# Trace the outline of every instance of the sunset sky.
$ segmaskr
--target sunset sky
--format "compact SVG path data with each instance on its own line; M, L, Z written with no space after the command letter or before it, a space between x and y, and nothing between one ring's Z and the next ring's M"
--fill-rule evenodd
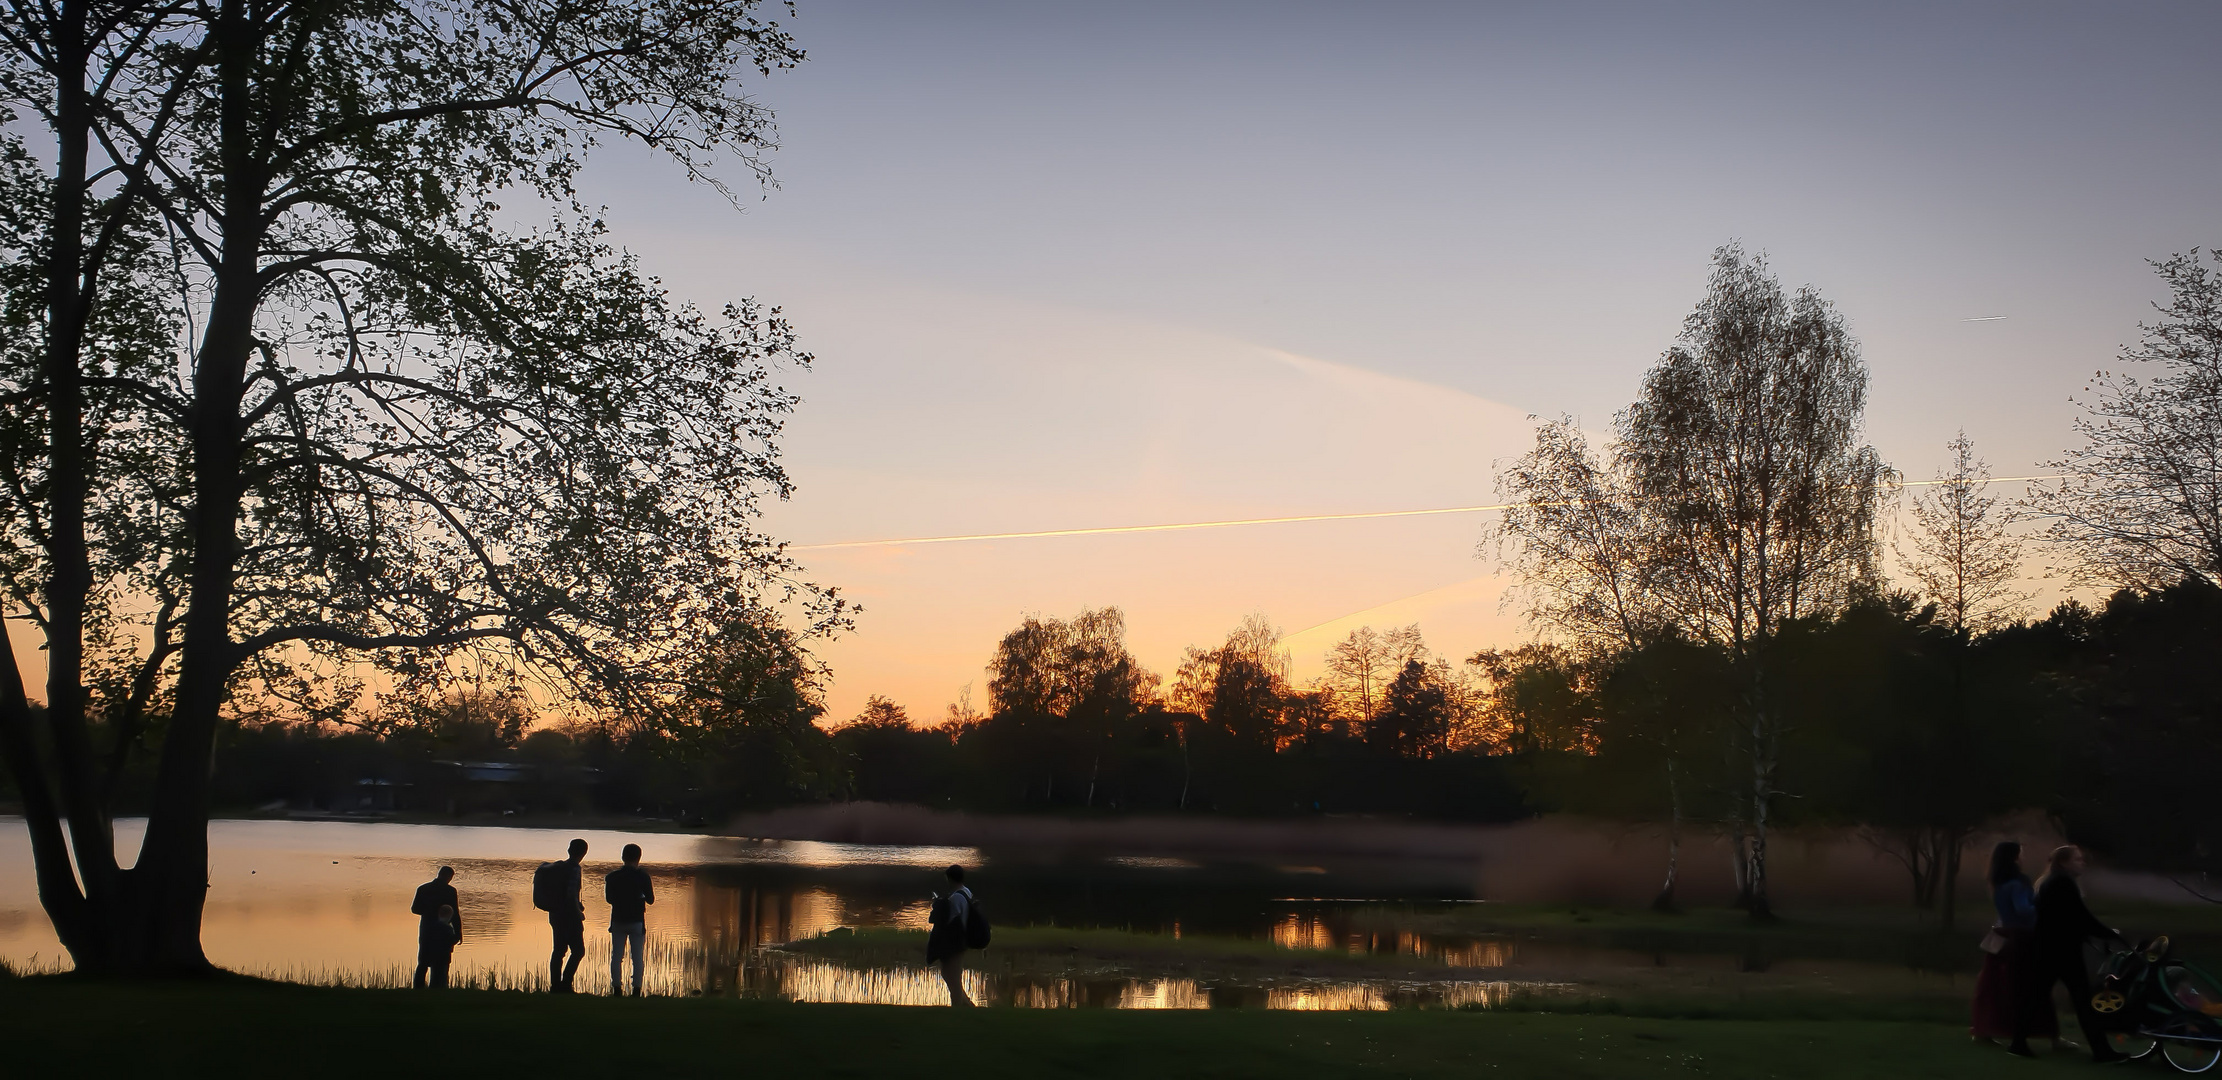
M619 238L683 295L710 304L749 294L785 306L818 362L789 381L806 399L785 443L799 494L766 524L794 544L1491 504L1495 466L1526 448L1530 414L1570 413L1603 430L1701 294L1709 251L1733 237L1769 253L1786 284L1814 283L1842 308L1871 365L1870 439L1911 478L1932 476L1961 427L2002 476L2028 475L2070 443L2071 395L2128 340L2158 290L2144 260L2222 240L2214 182L2222 173L2221 7L2212 4L1688 5L867 3L809 0L789 22L811 59L763 86L784 135L773 165L782 185L739 213L665 167L612 148L589 179ZM1455 657L1525 636L1477 542L1489 517L1468 514L799 552L813 575L865 605L855 633L825 646L835 719L882 693L931 720L966 686L985 704L984 661L1021 615L1119 605L1143 661L1169 677L1184 645L1213 643L1251 611L1287 628L1300 681L1351 627L1419 622L1432 646Z

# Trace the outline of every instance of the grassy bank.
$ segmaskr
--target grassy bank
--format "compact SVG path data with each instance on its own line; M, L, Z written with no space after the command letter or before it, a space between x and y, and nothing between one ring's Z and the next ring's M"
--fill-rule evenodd
M2089 1067L2068 1056L2027 1063L1972 1043L1952 1025L1868 1020L1673 1019L1533 1012L1290 1013L1255 1011L1165 1013L827 1006L702 999L603 1000L509 993L330 990L238 980L150 986L45 977L0 980L0 1026L13 1076L128 1075L255 1077L338 1077L576 1075L619 1060L630 1074L684 1076L729 1074L859 1077L962 1074L973 1079L1136 1076L1307 1077L1759 1078L2068 1076Z

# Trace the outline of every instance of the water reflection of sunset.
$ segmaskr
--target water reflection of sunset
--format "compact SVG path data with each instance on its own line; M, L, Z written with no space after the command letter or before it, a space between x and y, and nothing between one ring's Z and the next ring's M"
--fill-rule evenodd
M1272 940L1276 946L1287 949L1312 950L1332 950L1341 947L1337 937L1326 921L1318 917L1290 914L1275 924L1272 930Z
M415 919L407 910L414 889L440 865L455 867L464 932L451 977L456 986L520 990L546 988L547 916L530 905L530 877L539 860L560 856L570 831L338 822L220 821L211 825L211 880L203 938L212 960L233 971L290 981L365 986L406 986L414 959ZM599 858L631 840L646 847L659 901L648 910L645 987L650 994L734 996L913 1005L945 1005L946 989L925 964L848 964L779 948L845 928L924 929L935 868L979 853L955 848L907 849L587 831L587 956L578 983L581 992L607 993L609 938L598 876L614 865ZM1243 1008L1348 1009L1493 1003L1510 984L1445 981L1395 986L1366 981L1275 987L1252 980L1236 984L1148 970L1106 971L1094 976L1009 974L992 951L966 981L975 1000L1009 1007L1163 1009ZM1175 904L1165 914L1186 912L1222 926L1213 933L1264 934L1284 950L1400 954L1456 968L1500 967L1512 961L1510 944L1351 929L1349 911L1336 908L1250 915L1260 921L1229 928L1216 916ZM19 823L0 822L0 958L20 969L55 970L65 962L28 875L28 838ZM1106 861L1116 872L1146 875L1154 896L1173 860ZM1016 878L1002 882L999 911L1025 911ZM120 845L131 847L138 822L119 822Z
M1368 984L1345 983L1271 988L1267 993L1267 1008L1278 1010L1313 1011L1385 1011L1391 1007L1388 997L1382 988Z
M1123 1009L1209 1009L1211 1005L1209 993L1203 989L1192 979L1159 979L1146 982L1131 982L1122 990L1114 1006Z
M796 962L783 965L778 978L779 995L791 1001L824 1003L858 1003L921 1006L946 1006L950 996L938 973L923 968L904 970L878 969L858 970L824 962ZM965 985L968 996L982 1003L993 999L989 985L977 972L966 972Z

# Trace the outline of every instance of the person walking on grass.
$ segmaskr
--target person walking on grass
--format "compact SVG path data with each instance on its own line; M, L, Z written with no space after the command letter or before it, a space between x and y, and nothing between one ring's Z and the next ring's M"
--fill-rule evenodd
M582 839L572 839L567 860L541 864L534 874L533 889L535 907L547 912L553 935L553 950L551 954L551 993L573 993L573 977L585 954L584 935L584 908L581 899L582 873L580 868L589 845Z
M951 1007L969 1008L973 1005L963 986L963 956L968 946L968 926L974 904L973 894L964 884L964 869L958 865L950 865L944 873L952 889L947 896L935 896L930 908L929 919L931 926L927 948L928 964L937 963L949 993Z
M605 898L611 906L610 931L612 935L610 958L611 990L613 995L621 993L624 953L629 944L633 966L632 993L636 997L641 995L645 931L645 908L655 902L650 876L639 865L643 850L637 844L627 843L622 850L622 866L605 877Z
M1985 1042L2008 1037L2013 1053L2028 1055L2027 1038L2038 1036L2058 1041L2057 1018L2049 1007L2032 1012L2027 1006L2031 996L2030 983L2041 975L2033 941L2036 918L2034 891L2020 864L2021 844L2004 840L1993 847L1987 879L1992 889L1996 921L1981 943L1985 955L1975 985L1972 1034Z
M2050 856L2047 871L2036 885L2034 941L2038 974L2031 982L2026 1007L2033 1016L2037 1010L2052 1011L2051 991L2056 982L2064 984L2095 1062L2110 1062L2124 1057L2108 1044L2103 1026L2091 1004L2091 989L2082 949L2089 938L2124 940L2118 931L2099 922L2085 905L2078 880L2087 867L2082 850L2069 844L2056 849ZM2017 1041L2014 1052L2026 1055L2029 1051L2025 1043Z
M454 947L461 941L462 929L458 892L451 884L454 874L452 867L440 866L434 880L420 885L413 899L411 912L419 917L419 953L412 980L413 986L420 989L430 987L446 988ZM443 910L450 913L444 922L440 916Z

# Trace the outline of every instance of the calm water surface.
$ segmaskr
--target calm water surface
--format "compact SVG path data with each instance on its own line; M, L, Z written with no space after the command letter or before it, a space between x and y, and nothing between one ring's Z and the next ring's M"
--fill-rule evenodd
M1546 948L1499 939L1450 939L1359 929L1351 915L1387 902L1424 910L1473 900L1479 884L1472 864L1405 860L1327 865L1205 864L1179 859L991 852L951 847L887 847L669 834L321 821L221 821L211 824L211 883L202 936L210 959L232 970L306 982L405 985L414 959L415 917L407 911L415 888L443 864L456 868L465 932L452 973L459 985L544 986L550 939L545 914L530 907L530 876L539 861L561 858L572 835L587 839L588 959L580 970L580 989L606 990L608 934L599 881L627 841L641 844L658 893L648 918L649 992L922 1005L947 1003L938 976L922 964L860 968L778 948L843 927L925 928L929 896L952 861L974 869L973 885L1000 926L1049 925L1267 939L1288 950L1399 954L1440 975L1417 981L1327 981L1261 976L1241 985L1183 977L967 976L975 1000L1025 1007L1364 1009L1485 1004L1541 983L1521 969L1598 963L1651 966L1665 958ZM35 896L27 834L20 819L0 819L0 958L20 968L53 969L67 963ZM119 850L135 851L144 822L118 822Z

